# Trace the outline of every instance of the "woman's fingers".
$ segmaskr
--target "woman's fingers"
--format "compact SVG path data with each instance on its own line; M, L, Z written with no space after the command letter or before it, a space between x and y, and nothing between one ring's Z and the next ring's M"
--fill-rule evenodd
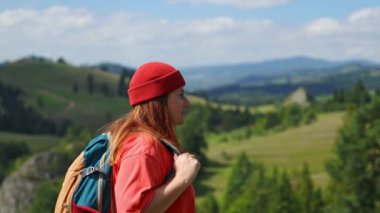
M195 155L188 153L183 153L183 154L176 156L174 156L174 163L175 171L176 171L175 175L177 178L181 178L183 180L187 183L191 183L195 178L197 175L200 168L200 164Z

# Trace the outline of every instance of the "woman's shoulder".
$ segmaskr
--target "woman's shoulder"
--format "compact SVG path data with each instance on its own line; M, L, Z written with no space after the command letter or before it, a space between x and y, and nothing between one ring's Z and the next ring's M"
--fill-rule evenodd
M122 149L121 150L123 158L126 157L136 155L147 155L156 158L161 158L168 154L168 152L165 147L160 141L158 138L148 134L141 133L139 134L134 134L128 137L123 143Z

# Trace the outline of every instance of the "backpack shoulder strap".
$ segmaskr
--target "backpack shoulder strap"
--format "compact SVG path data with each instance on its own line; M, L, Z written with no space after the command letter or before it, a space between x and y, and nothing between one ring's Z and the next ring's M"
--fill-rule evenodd
M163 139L159 138L161 139L159 139L160 141L168 150L169 151L174 154L179 155L182 153L174 146L167 141Z
M160 139L160 141L166 148L169 152L174 154L176 155L180 155L181 153L177 148L165 140L164 139ZM174 169L170 170L170 172L166 175L163 183L165 183L169 181L173 176L174 174L174 170L172 170Z

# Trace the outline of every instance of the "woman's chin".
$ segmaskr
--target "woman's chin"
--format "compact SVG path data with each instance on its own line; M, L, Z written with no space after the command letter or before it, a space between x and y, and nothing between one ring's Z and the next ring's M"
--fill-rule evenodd
M183 118L182 120L175 123L175 126L178 126L183 124L184 122Z

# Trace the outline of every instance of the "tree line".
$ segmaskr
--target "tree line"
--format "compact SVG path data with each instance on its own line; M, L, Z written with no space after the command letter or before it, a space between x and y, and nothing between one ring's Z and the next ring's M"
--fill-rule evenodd
M26 94L22 90L16 87L6 85L1 82L0 83L0 130L5 131L22 133L35 134L50 134L63 135L70 124L70 122L66 120L64 121L55 121L44 116L39 112L26 104L21 97L21 96Z
M120 73L116 91L113 91L111 86L106 82L99 82L92 73L89 73L86 78L85 91L92 95L98 92L102 94L106 97L121 96L121 97L126 96L127 92L127 90L130 78L131 78L132 74L130 70L124 70ZM80 91L78 82L74 82L72 85L72 90L74 93L78 93Z
M345 110L349 108L357 107L370 102L371 100L371 93L366 88L362 80L358 80L351 89L335 88L333 92L332 97L325 101L319 103L318 108L322 111L336 111ZM373 91L374 95L376 96L380 95L380 87Z
M186 119L185 126L190 125L187 129L197 128L201 128L204 133L223 133L232 131L241 128L248 128L245 137L249 137L254 134L264 134L270 131L284 130L285 129L305 124L309 124L317 119L317 109L313 106L305 107L295 104L277 106L275 109L269 112L260 112L258 111L251 113L248 107L244 107L236 106L236 108L231 110L222 109L221 104L216 107L209 103L204 105L198 104L193 104L190 108L186 115ZM194 124L186 124L191 122L193 116L195 121ZM180 129L184 127L179 127Z
M250 212L266 212L270 213L287 212L291 213L296 212L321 212L325 205L322 195L321 189L314 186L310 174L307 163L300 172L290 175L285 171L279 171L275 166L271 171L260 163L251 161L243 152L233 166L229 177L227 183L221 205L220 205L212 195L207 196L205 201L198 207L199 212L223 212L227 213Z

